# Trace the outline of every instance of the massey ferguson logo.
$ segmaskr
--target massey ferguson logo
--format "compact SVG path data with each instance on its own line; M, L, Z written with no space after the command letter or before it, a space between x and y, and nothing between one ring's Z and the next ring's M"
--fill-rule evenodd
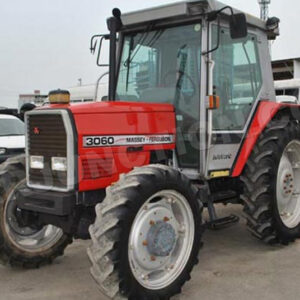
M213 160L227 160L231 159L232 155L233 154L215 154L217 155L213 155Z
M35 135L39 135L40 133L40 129L38 127L34 127L33 131Z

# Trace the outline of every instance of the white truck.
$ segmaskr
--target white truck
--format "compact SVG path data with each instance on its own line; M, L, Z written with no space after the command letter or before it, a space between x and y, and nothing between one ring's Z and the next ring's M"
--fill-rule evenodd
M24 153L25 145L25 126L23 122L15 116L0 114L0 163L4 162L8 158L19 154Z

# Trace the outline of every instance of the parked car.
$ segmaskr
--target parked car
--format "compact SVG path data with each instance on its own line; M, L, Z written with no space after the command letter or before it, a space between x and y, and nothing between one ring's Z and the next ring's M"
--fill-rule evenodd
M15 155L19 154L24 153L25 145L25 126L23 122L15 116L0 114L0 163L4 162L8 158Z

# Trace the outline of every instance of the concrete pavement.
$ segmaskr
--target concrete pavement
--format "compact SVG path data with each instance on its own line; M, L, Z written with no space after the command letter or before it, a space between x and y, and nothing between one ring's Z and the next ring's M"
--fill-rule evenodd
M193 300L250 300L254 299L275 300L300 300L300 240L287 247L272 247L266 246L258 241L249 234L242 219L239 224L221 231L206 231L204 238L204 247L201 252L199 265L194 269L191 281L186 284L181 295L174 297L174 300L188 299ZM33 270L22 270L6 268L0 265L0 300L53 300L57 299L68 300L106 300L105 296L101 295L89 274L89 263L85 250L90 241L75 241L66 251L65 256L56 260L52 265ZM241 214L240 206L229 206L225 208L220 206L221 213L232 213Z

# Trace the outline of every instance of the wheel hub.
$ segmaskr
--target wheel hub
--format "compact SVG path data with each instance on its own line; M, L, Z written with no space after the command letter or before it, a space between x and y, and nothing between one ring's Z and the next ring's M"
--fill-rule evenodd
M169 256L172 250L173 250L176 243L176 234L175 230L172 225L163 221L158 221L155 225L151 226L150 230L148 231L147 238L147 247L150 254L155 256L164 257Z
M299 182L300 176L300 170L299 166L300 158L300 145L299 141L294 140L287 145L284 151L280 161L278 169L277 182L277 190L276 195L277 201L277 205L280 217L285 226L289 228L293 228L299 225L300 219L300 193L299 189L295 183Z
M164 190L154 195L146 201L138 213L133 223L129 239L129 251L128 253L130 266L134 276L139 283L146 288L154 290L163 288L167 286L176 279L184 267L192 250L195 229L194 227L193 214L186 199L180 194L172 190Z
M281 185L280 188L282 197L286 199L290 199L293 193L294 189L294 175L292 167L287 161L284 167L285 168L283 172L282 173Z

